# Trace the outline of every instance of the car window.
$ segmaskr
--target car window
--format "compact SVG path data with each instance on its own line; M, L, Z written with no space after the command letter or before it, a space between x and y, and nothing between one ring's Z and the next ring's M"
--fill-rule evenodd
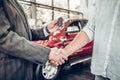
M67 32L66 30L67 33L73 32L77 32L81 30L81 26L80 21L76 21L72 22L67 28Z
M68 26L67 29L67 33L77 32L80 31L78 27L79 26Z

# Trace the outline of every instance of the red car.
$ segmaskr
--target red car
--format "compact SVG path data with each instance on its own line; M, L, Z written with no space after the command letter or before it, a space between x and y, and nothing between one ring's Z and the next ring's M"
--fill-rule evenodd
M35 43L50 47L52 48L53 47L63 48L72 41L79 31L85 26L88 21L89 20L83 19L70 19L66 20L63 20L65 21L61 20L62 21L64 22L59 22L63 24L60 26L61 28L61 30L57 31L52 34L50 34L49 39L50 40L44 40L34 41ZM68 61L64 62L66 63L64 64L63 65L58 67L54 67L53 65L49 63L49 61L46 63L47 64L41 67L39 64L36 71L36 72L38 80L42 78L41 77L45 79L46 80L52 80L56 78L59 72L64 66L65 69L65 66L69 67L74 65L80 63L87 61L91 59L91 57L93 46L93 41L89 43L82 48L77 51L70 56L69 55Z

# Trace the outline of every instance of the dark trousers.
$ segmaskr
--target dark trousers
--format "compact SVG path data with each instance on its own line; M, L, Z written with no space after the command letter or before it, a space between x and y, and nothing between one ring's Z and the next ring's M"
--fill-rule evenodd
M95 80L109 80L111 79L100 76L96 75L95 78Z

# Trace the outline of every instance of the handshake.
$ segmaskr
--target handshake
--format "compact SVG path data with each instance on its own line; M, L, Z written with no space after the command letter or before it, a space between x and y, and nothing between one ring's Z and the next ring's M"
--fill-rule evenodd
M51 48L51 53L50 51L49 59L50 63L54 65L54 66L58 66L63 64L63 62L64 64L67 59L68 61L68 58L69 54L68 56L67 51L63 49L59 49L55 47L56 48Z

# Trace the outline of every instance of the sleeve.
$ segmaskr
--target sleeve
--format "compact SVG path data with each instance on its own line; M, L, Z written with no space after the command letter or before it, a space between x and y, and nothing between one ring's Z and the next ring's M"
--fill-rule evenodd
M94 38L95 26L95 13L90 20L89 20L87 24L82 30L82 31L86 32L86 33L88 36L90 41L92 41Z
M45 25L41 26L43 28L35 29L31 29L32 35L32 39L35 40L43 40L48 39L49 35L49 32L45 29L47 29L47 25L49 24L43 24Z
M21 37L16 33L12 31L9 31L10 25L8 20L5 15L3 10L0 7L0 52L4 53L5 54L20 58L30 61L37 63L45 64L44 63L48 60L49 52L50 54L50 49L47 47L42 46L34 43L30 41L29 41L23 37Z

